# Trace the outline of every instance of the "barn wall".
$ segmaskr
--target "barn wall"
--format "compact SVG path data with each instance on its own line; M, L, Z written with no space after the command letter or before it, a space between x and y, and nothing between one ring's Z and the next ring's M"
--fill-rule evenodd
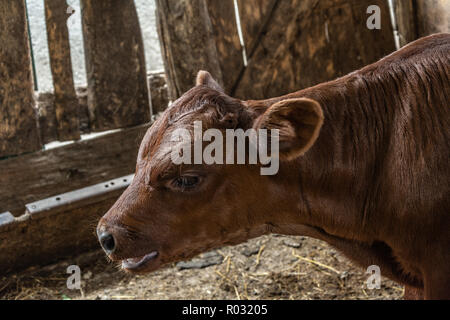
M395 10L401 46L403 46L410 42L415 40L418 38L441 32L450 33L450 1L446 0L395 0Z
M239 44L232 0L217 1L191 0L187 1L159 0L157 4L163 54L172 97L176 98L193 86L196 73L201 69L209 70L218 81L223 84L227 93L245 99L258 99L280 95L338 77L372 62L395 50L393 32L387 2L383 0L324 0L320 1L314 0L244 0L238 1L243 34L248 60L248 66L243 66L242 49ZM366 26L367 6L377 4L381 8L382 30L369 30Z

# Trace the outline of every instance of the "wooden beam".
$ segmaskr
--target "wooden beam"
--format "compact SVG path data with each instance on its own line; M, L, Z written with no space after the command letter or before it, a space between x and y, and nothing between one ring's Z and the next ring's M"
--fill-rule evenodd
M109 129L135 126L150 121L151 111L147 84L144 48L136 9L133 1L113 1L81 0L84 42L88 83L88 103L92 126L95 131L101 131Z
M68 6L65 0L45 0L45 11L50 62L53 80L55 98L54 99L55 111L57 123L58 141L76 140L80 138L78 112L78 102L75 90L73 76L67 20L70 16L67 12Z
M219 1L213 0L207 0L206 3L210 20L212 25L213 35L218 58L218 62L222 73L222 81L225 92L231 93L239 77L239 70L244 67L243 50L240 41L237 26L233 0L223 0Z
M169 96L173 101L195 85L195 78L198 71L202 69L207 69L223 86L223 80L222 71L219 64L217 54L212 28L205 0L189 0L181 2L177 0L156 0L157 8L158 29L160 37L162 54L165 65L166 73L168 76Z
M25 204L55 195L80 188L134 172L139 145L149 125L141 126L107 134L90 140L83 140L61 147L0 161L0 170L1 174L0 185L0 212L9 211L17 216L23 213L25 209Z
M28 209L24 215L14 218L8 213L0 215L0 274L20 271L25 268L32 266L43 266L84 252L99 246L95 233L95 228L99 219L112 205L133 179L129 175L120 178L102 182L102 183L25 205Z
M37 127L36 115L34 108L33 83L31 67L31 59L27 28L25 4L24 0L11 1L1 0L0 5L0 158L35 151L41 148Z
M417 28L415 16L416 14L414 5L415 1L413 0L396 0L395 3L394 10L396 18L401 47L417 39Z

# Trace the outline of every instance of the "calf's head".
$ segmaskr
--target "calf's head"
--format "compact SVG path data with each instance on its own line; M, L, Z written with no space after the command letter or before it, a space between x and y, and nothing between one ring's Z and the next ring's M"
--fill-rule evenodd
M317 102L306 99L288 99L269 105L241 101L227 96L209 73L201 71L197 78L197 85L172 104L149 129L142 141L138 156L134 180L113 206L100 221L97 228L99 239L108 256L114 261L121 261L123 269L137 273L150 272L167 263L190 258L203 251L229 244L236 244L271 231L274 216L283 217L283 211L291 210L285 200L286 184L293 175L282 173L272 176L261 175L260 164L223 164L189 163L175 164L172 157L172 151L178 142L173 140L173 133L181 128L193 135L194 122L201 122L203 131L216 128L225 138L227 129L257 129L279 130L279 154L282 164L302 155L311 147L318 136L323 120L321 108ZM206 145L202 143L202 151Z

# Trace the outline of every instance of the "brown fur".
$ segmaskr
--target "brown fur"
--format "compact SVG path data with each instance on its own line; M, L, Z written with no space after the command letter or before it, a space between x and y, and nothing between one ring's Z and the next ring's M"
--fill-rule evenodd
M405 298L450 299L450 171L448 163L450 156L450 54L450 34L439 34L421 39L380 61L339 79L281 97L260 101L242 101L226 96L209 74L201 73L197 80L199 84L174 103L149 130L141 145L134 181L99 223L99 229L113 232L118 248L110 258L114 260L140 256L157 249L160 256L138 272L152 271L167 263L186 258L215 247L242 242L250 238L271 232L311 236L328 242L364 268L374 264L380 266L382 274L407 286ZM279 174L273 176L261 176L257 165L191 165L175 166L163 156L168 137L175 128L191 126L194 120L202 120L205 128L225 128L280 127L280 141L289 141L282 153L287 160L281 162ZM173 189L170 182L175 178L190 171L202 177L202 182L195 191L181 192ZM297 109L299 104L307 107L303 113Z

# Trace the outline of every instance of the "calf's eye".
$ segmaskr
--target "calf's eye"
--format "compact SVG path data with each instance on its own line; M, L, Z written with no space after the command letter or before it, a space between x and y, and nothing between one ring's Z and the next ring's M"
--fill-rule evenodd
M172 184L174 188L175 188L182 191L191 189L195 188L198 184L200 180L199 177L195 176L181 176L175 179L174 179Z

